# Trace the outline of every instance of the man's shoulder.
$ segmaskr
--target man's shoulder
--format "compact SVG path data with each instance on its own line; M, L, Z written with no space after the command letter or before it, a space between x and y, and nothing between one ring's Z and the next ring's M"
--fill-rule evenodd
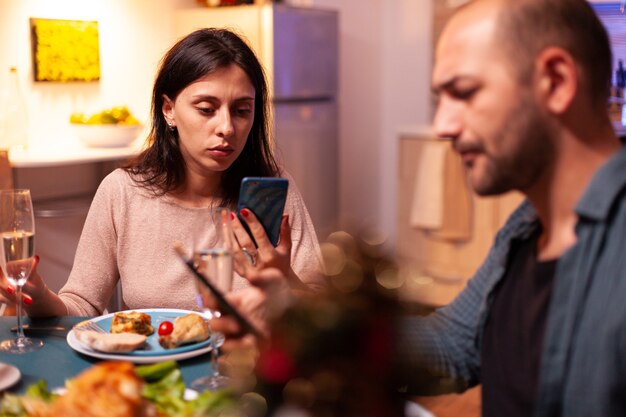
M590 183L579 202L576 209L578 214L585 217L595 219L605 219L609 217L613 209L617 203L626 199L626 148L622 148L605 163L594 175Z

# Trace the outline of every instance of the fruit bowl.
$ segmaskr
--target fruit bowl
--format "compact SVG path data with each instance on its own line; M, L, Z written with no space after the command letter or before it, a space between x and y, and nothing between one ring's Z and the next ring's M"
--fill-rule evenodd
M142 125L99 124L71 124L74 131L81 142L88 147L124 147L128 146L138 137L142 130Z

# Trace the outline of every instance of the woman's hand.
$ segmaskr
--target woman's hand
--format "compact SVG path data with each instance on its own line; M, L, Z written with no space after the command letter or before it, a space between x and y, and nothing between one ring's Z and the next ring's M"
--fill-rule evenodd
M257 244L257 248L237 216L233 215L232 222L232 228L240 248L235 248L234 258L235 269L237 273L248 278L250 271L258 271L267 268L277 268L286 276L290 276L294 274L291 268L291 232L288 221L288 215L283 215L281 221L279 244L274 248L260 222L251 210L244 208L241 212Z
M32 305L34 301L42 298L48 290L47 286L37 271L37 267L39 263L39 256L35 256L32 260L24 260L24 262L33 262L33 264L30 276L23 287L23 293L22 300L26 307L27 306ZM12 304L16 304L16 288L11 284L9 282L0 269L0 299L5 302Z
M32 259L33 265L31 273L29 278L26 282L22 289L24 307L29 316L34 317L41 317L62 316L68 314L66 306L60 298L52 291L47 286L37 270L40 259L38 255ZM16 301L16 288L12 286L0 270L0 298L13 305Z

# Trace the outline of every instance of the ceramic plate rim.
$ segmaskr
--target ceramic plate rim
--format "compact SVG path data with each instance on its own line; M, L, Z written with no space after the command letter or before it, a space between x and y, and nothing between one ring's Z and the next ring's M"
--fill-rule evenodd
M101 359L129 361L137 364L159 362L167 360L180 360L198 356L210 351L212 347L210 344L200 348L172 354L154 355L133 355L109 353L96 351L86 346L79 341L72 328L68 333L66 339L69 346L74 350L85 355ZM119 312L129 312L134 311L148 313L177 313L190 314L188 313L201 314L196 311L178 309L153 308L148 309L130 309ZM96 322L110 318L115 314L115 312L93 318L88 320Z
M5 369L8 373L8 375L5 375L4 378L0 378L0 392L4 391L9 388L16 384L21 378L21 373L19 369L15 366L4 362L0 362L0 373L4 374Z

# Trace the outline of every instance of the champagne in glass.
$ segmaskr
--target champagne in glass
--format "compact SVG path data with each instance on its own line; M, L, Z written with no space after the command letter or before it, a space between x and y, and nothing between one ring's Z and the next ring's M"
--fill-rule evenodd
M23 286L26 282L32 269L33 264L32 260L34 255L34 233L21 231L14 231L12 232L4 232L0 234L2 245L2 251L3 255L0 260L0 265L3 271L7 271L5 275L8 281L14 286Z
M0 352L18 354L30 352L41 348L43 344L42 340L28 338L24 335L22 323L22 288L30 276L34 262L34 246L35 226L31 196L29 190L21 189L13 190L0 190L0 265L4 276L16 290L16 311L18 328L16 338L0 341Z
M232 254L230 250L223 247L218 248L200 249L194 251L194 263L198 266L198 270L214 284L222 293L226 293L230 291L232 287L233 275L233 267ZM212 307L213 302L211 291L198 281L196 282L199 299L199 303L208 318L216 317L220 317L220 311Z
M215 287L223 293L228 293L232 289L233 275L232 244L233 238L230 221L231 217L231 211L225 208L215 208L210 210L204 222L197 227L197 235L194 240L194 252L193 259L198 269ZM229 385L229 377L220 374L218 364L219 348L224 342L223 334L216 332L211 332L211 375L197 379L191 383L191 387L199 391L208 390L218 390ZM198 303L208 319L221 316L219 310L215 309L213 297L209 290L196 280Z

